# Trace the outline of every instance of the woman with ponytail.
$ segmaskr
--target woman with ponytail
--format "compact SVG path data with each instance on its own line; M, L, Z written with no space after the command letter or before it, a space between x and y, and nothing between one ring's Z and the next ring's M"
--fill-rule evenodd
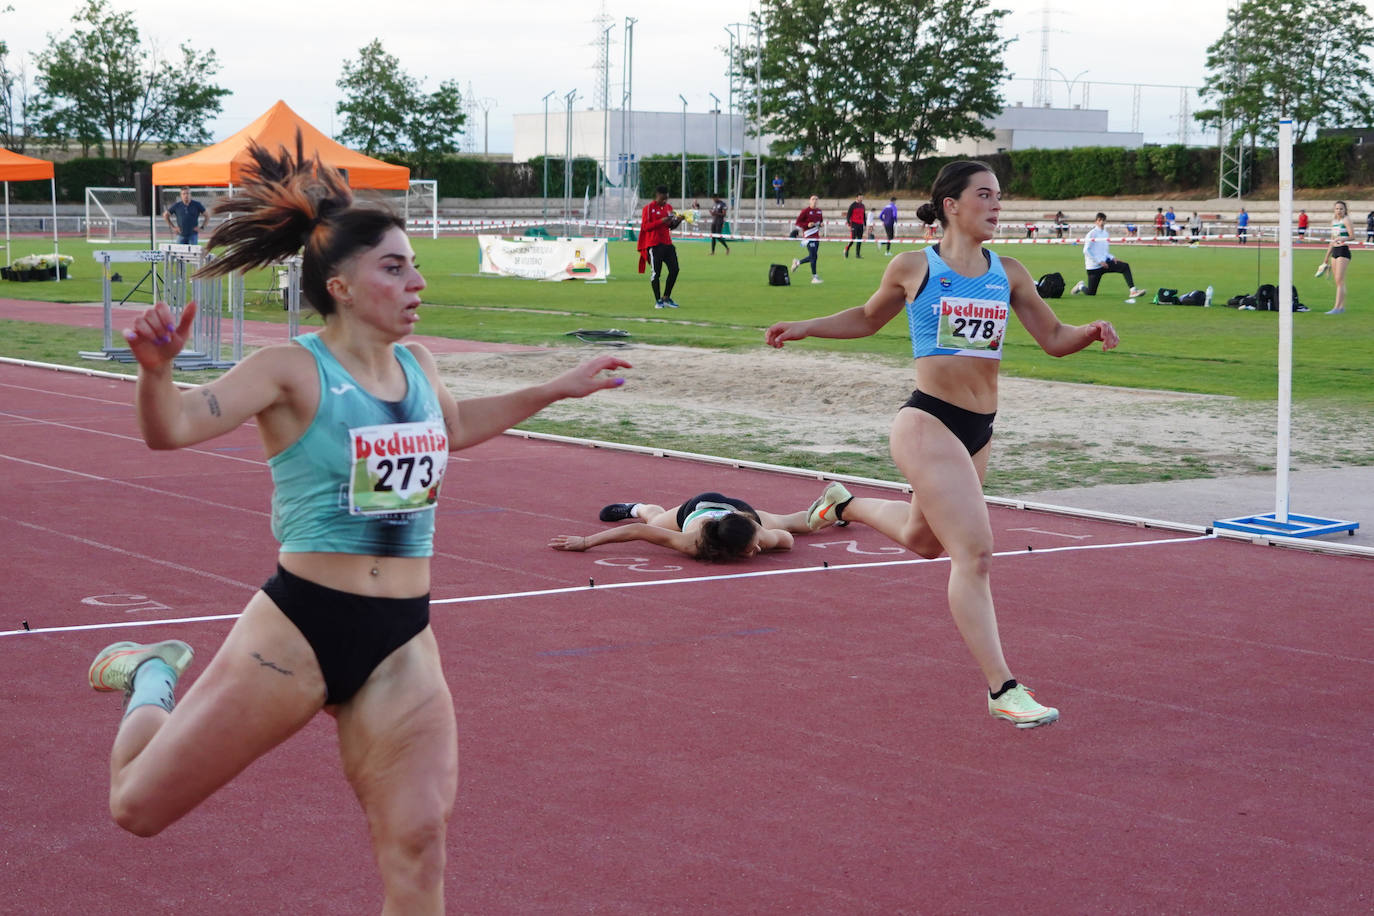
M94 689L124 693L125 711L112 750L110 809L120 826L143 837L158 834L324 710L335 717L343 769L363 808L383 883L386 913L442 912L446 829L457 791L457 751L454 709L427 614L435 508L450 452L482 442L559 399L585 396L623 381L602 374L629 364L605 355L540 385L504 395L457 402L441 382L432 355L418 343L404 341L418 323L423 281L402 221L388 211L355 204L342 175L302 155L298 137L296 154L253 149L254 167L240 193L219 205L229 216L208 242L220 255L202 272L209 277L270 264L301 252L303 297L324 319L324 330L256 351L216 381L182 392L172 384L173 361L188 339L196 308L189 303L177 321L164 303L147 310L123 333L139 366L135 408L143 437L154 450L192 447L254 421L273 477L272 529L280 544L275 574L252 596L221 647L179 703L173 703L176 682L193 658L185 642L116 643L99 652L88 673Z
M647 503L616 503L605 506L598 517L604 522L631 522L587 536L557 535L547 545L553 549L580 552L602 544L642 541L673 549L693 558L709 562L721 562L752 557L763 551L791 549L795 535L813 532L835 524L833 508L839 501L851 499L848 491L840 483L831 483L809 508L785 514L777 514L754 508L745 501L714 492L700 494L679 505L669 508Z
M1038 294L1030 274L1018 261L1000 256L982 247L997 231L1001 193L997 177L983 163L966 161L945 165L933 184L931 198L916 211L919 220L942 225L941 243L893 257L878 288L865 304L821 318L776 323L766 331L765 341L774 348L806 337L857 338L872 335L903 311L907 313L915 362L916 390L896 414L890 436L891 456L913 489L911 501L858 498L835 506L839 519L866 523L922 557L950 556L948 599L954 621L986 680L989 714L1025 728L1054 722L1059 711L1041 704L1013 676L1003 655L990 586L993 535L982 488L988 463L997 399L998 373L1009 315L1013 312L1034 341L1050 355L1065 356L1100 341L1104 352L1118 345L1117 333L1106 320L1073 327L1062 323Z

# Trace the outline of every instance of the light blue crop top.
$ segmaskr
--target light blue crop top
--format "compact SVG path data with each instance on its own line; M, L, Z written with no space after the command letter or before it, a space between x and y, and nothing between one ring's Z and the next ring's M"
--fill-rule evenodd
M447 462L448 438L438 398L413 355L402 345L393 345L393 352L406 377L407 391L402 401L386 402L367 393L332 355L316 332L293 339L313 354L319 372L320 398L315 417L300 438L268 461L273 477L272 529L284 552L320 552L413 557L433 555L434 509Z
M1010 291L1008 278L997 254L984 249L989 268L979 277L966 277L954 271L940 257L937 245L924 248L928 263L928 276L916 297L906 306L914 358L932 355L954 355L1000 359L1010 308Z

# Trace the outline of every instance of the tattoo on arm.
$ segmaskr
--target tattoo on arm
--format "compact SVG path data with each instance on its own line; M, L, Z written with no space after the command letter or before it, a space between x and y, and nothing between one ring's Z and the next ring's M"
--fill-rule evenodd
M283 668L272 662L263 658L259 652L253 652L252 657L259 662L260 666L269 668L287 676L293 676L294 672Z
M216 397L212 392L206 391L202 391L202 395L206 398L206 402L209 410L212 415L218 417L222 414Z

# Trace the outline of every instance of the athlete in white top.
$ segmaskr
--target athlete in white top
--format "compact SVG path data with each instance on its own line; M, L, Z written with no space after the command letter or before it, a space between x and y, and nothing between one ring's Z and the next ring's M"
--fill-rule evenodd
M1109 247L1110 235L1105 228L1106 215L1100 212L1095 216L1095 226L1086 233L1083 242L1084 257L1087 282L1080 281L1071 289L1071 294L1095 295L1102 276L1107 273L1122 273L1129 287L1128 301L1132 301L1145 293L1145 289L1136 288L1129 264L1111 256Z

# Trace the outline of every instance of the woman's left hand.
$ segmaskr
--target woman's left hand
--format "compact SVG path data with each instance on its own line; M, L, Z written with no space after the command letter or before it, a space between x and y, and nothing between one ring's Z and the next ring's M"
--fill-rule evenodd
M597 391L622 386L625 379L619 376L608 376L600 374L608 370L633 368L630 363L618 357L608 355L604 355L583 363L551 380L550 384L559 399L584 397Z
M557 535L550 539L547 546L557 550L580 552L587 550L586 538L579 536Z
M1104 352L1114 348L1119 344L1119 338L1112 324L1104 320L1098 320L1085 325L1084 329L1087 334L1089 343L1095 340L1102 342L1102 348Z

